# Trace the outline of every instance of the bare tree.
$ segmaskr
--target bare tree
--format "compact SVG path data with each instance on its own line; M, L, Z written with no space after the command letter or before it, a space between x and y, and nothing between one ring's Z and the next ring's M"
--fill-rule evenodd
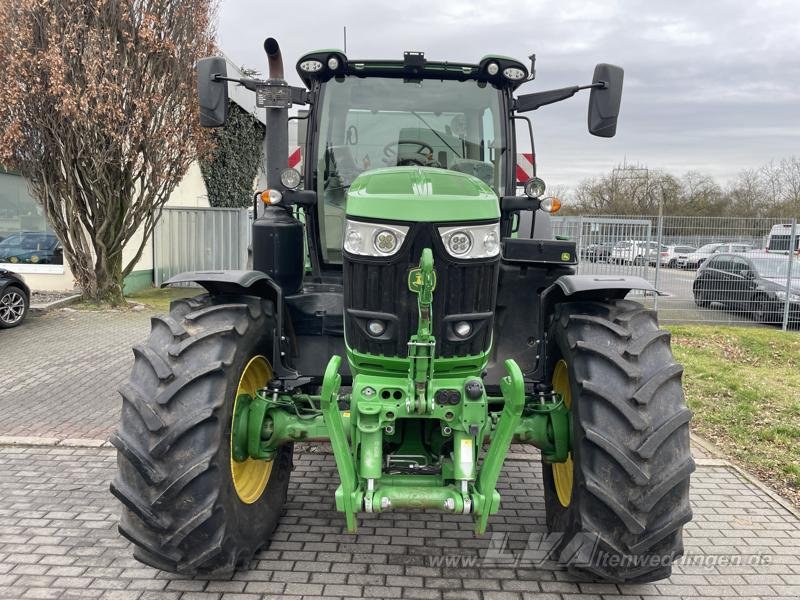
M50 224L64 246L65 256L85 297L114 304L122 302L122 281L139 259L161 209L204 144L195 107L193 67L196 60L214 49L215 0L3 0L0 4L0 63L10 75L0 87L0 162L14 168L30 181L33 193L43 205ZM128 263L123 265L122 250L138 230L144 233Z

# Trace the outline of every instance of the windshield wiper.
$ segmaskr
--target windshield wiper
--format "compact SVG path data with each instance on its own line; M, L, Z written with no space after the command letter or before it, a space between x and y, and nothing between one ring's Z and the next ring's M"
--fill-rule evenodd
M429 128L428 129L442 141L448 148L452 150L455 155L459 158L464 158L458 152L458 151L449 144L436 130L432 128L424 118L413 110L409 111Z

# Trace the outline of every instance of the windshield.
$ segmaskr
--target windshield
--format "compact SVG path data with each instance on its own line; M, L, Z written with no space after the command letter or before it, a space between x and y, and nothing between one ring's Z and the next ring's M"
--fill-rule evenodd
M697 251L698 252L712 252L716 249L722 246L720 245L722 244L708 244L700 247Z
M429 80L406 81L402 79L377 77L361 78L353 76L330 80L324 87L316 162L317 176L318 207L323 259L328 262L341 262L341 246L347 188L359 174L370 169L398 166L418 165L464 172L479 178L499 192L506 149L500 121L500 90L475 81Z

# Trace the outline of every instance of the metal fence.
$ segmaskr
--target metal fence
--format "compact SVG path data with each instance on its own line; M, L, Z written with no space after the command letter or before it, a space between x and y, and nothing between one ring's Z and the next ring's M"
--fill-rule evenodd
M787 329L800 329L800 227L794 218L769 218L685 217L570 216L553 218L554 235L576 241L580 260L578 272L582 274L635 275L645 278L666 295L645 298L645 302L657 308L662 322L695 322L729 324L759 324Z
M248 250L250 242L251 220L246 209L212 208L164 208L153 235L154 251L154 278L156 287L174 275L187 271L202 271L247 268Z

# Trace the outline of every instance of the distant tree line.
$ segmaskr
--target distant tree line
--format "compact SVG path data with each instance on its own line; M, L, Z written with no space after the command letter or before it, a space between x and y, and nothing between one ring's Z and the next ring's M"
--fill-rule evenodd
M694 170L678 176L660 169L654 169L639 165L623 164L602 176L583 180L572 193L567 194L569 200L565 205L564 214L658 215L660 203L663 215L731 217L800 217L800 158L794 156L778 161L772 161L758 168L742 170L731 183L722 186L711 176Z

